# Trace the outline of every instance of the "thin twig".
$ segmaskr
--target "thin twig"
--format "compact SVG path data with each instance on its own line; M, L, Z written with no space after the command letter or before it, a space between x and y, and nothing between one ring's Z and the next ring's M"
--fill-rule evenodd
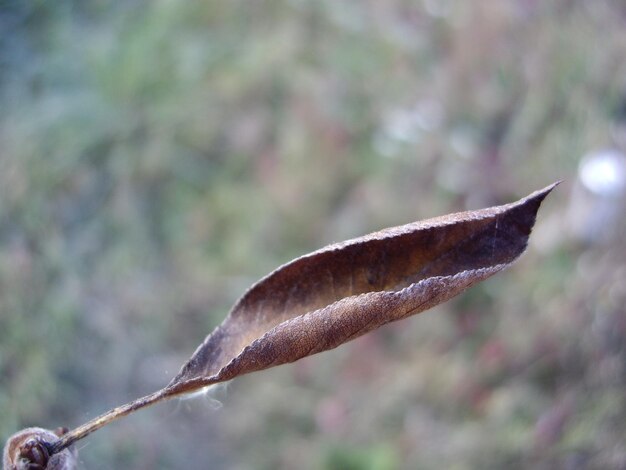
M165 389L163 389L143 397L121 406L115 408L72 430L63 435L60 439L52 443L47 447L50 455L56 454L81 439L111 422L119 418L127 415L139 409L172 397L166 394Z

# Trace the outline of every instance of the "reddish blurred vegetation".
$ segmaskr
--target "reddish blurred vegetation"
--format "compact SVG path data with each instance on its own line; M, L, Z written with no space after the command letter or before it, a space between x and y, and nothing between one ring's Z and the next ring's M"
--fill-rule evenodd
M221 469L570 468L626 468L626 226L626 9L619 1L415 1L127 2L67 2L2 2L0 14L0 438L32 424L48 428L77 425L103 411L164 386L247 286L282 262L331 242L422 218L511 201L561 178L564 182L543 206L527 253L511 269L433 311L387 327L336 350L290 365L242 378L206 396L152 408L103 429L79 445L84 468L207 468Z

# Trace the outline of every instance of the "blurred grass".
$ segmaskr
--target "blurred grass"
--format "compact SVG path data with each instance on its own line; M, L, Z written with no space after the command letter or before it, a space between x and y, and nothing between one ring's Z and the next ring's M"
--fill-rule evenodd
M624 215L602 222L611 237L585 239L572 227L597 223L586 207L602 208L606 201L582 188L577 172L582 155L608 146L626 151L623 108L626 101L626 9L617 1L400 2L298 1L230 2L1 1L0 5L0 434L2 438L27 425L77 425L102 411L163 386L246 287L282 262L328 243L425 217L514 200L557 179L566 179L542 210L529 252L509 271L428 314L391 326L330 353L238 380L217 394L221 409L208 397L161 406L110 426L79 445L85 468L207 468L555 468L625 468L626 286Z

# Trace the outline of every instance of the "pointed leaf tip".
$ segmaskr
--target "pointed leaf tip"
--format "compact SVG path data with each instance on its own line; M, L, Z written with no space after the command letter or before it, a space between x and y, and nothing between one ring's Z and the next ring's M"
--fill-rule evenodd
M559 181L510 204L473 211L463 212L386 229L361 237L331 245L296 259L280 267L256 283L240 298L224 321L204 341L164 391L167 396L190 392L210 384L232 379L240 375L289 362L333 348L383 325L419 313L447 300L507 267L524 252L542 200L558 185Z
M559 180L543 188L532 193L525 198L524 198L519 202L532 199L538 200L540 204L545 198L549 194L559 185L562 183L562 180Z

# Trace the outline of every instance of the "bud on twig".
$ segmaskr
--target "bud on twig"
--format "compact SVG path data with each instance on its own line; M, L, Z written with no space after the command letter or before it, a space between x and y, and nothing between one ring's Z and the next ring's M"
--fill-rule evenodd
M67 432L67 428L59 428L53 432L42 428L33 427L24 429L13 435L9 438L4 448L3 457L3 470L76 470L77 466L76 452L72 449L66 449L51 456L48 447L61 436Z

